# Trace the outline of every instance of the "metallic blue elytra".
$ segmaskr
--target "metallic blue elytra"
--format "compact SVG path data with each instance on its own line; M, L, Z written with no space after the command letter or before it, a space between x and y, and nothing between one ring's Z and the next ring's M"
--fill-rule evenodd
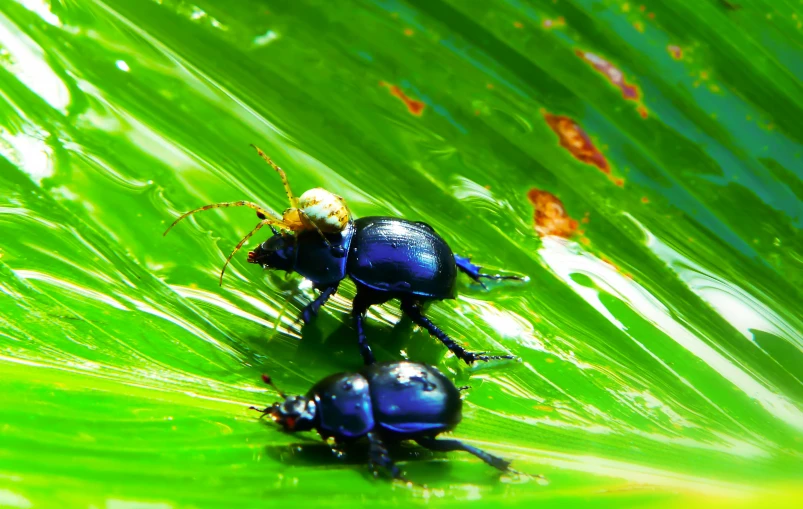
M351 278L361 285L379 292L399 293L435 299L452 299L456 297L456 282L457 268L454 256L447 243L427 224L386 217L370 217L355 220L355 233L349 252L347 269Z
M366 366L359 373L343 373L332 375L315 384L305 396L288 396L281 394L285 401L275 403L260 411L289 432L317 430L323 439L333 438L338 446L345 447L359 439L366 438L370 446L370 466L375 473L384 468L393 478L405 479L390 457L384 442L415 441L422 446L435 451L463 451L471 453L499 470L511 471L508 461L456 440L437 440L437 435L454 429L461 420L462 401L457 387L436 368L421 363L405 362L377 363Z
M248 261L267 268L299 273L310 281L322 293L302 311L300 319L309 324L320 308L336 291L340 281L348 276L356 283L357 290L352 309L362 355L366 364L374 363L374 356L366 339L363 326L365 313L370 306L398 298L401 302L401 310L414 322L436 337L459 358L470 364L477 360L508 359L513 356L491 356L467 351L423 315L423 307L426 301L456 298L456 277L459 270L481 284L481 278L494 279L523 279L517 276L490 275L481 273L481 267L471 263L468 258L454 255L447 243L428 224L390 217L366 217L354 220L343 232L326 235L328 245L318 232L308 231L294 235L276 233L249 254Z
M429 435L450 431L461 421L462 401L455 385L436 369L425 365L405 362L387 364L374 364L363 369L361 373L365 376L371 388L371 402L377 425L385 431L405 436Z

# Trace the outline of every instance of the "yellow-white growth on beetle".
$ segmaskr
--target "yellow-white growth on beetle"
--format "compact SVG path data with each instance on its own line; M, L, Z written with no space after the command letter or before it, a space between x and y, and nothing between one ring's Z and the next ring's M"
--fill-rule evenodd
M164 233L165 236L179 221L194 213L215 208L232 207L247 207L255 210L258 216L262 221L249 233L241 240L227 259L220 274L220 285L227 265L234 255L245 243L252 236L264 226L269 225L291 232L296 233L311 230L317 230L325 242L332 246L324 234L329 233L337 233L344 230L351 219L351 214L343 198L322 188L314 188L307 191L298 198L293 195L289 183L283 170L279 167L258 147L252 145L258 153L280 176L290 203L290 207L284 211L281 218L255 203L246 201L228 202L207 205L187 212L178 217Z
M334 233L342 231L346 226L350 218L350 214L343 198L328 191L322 188L314 188L307 191L300 196L298 204L298 208L303 211L312 223L321 231L325 233Z

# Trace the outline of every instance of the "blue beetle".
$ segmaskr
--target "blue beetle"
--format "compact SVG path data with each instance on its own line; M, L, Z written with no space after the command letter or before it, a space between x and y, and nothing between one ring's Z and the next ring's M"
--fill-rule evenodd
M383 303L395 298L401 300L401 310L415 323L437 338L459 358L469 364L477 360L510 359L511 355L492 356L466 350L439 328L422 313L426 301L456 298L456 278L458 270L484 286L481 279L524 279L520 277L483 274L480 267L470 262L469 258L454 255L447 243L428 224L391 217L365 217L350 221L342 231L328 234L323 238L314 232L301 232L296 235L280 234L275 231L273 236L249 253L247 261L260 265L264 268L295 272L310 280L321 293L316 299L305 307L299 318L305 323L309 323L323 305L336 291L340 282L348 275L356 284L357 290L352 309L362 355L366 364L374 363L374 356L366 340L363 326L365 313L371 305Z
M269 377L263 375L264 381L272 386L284 400L262 409L251 406L290 432L317 430L323 439L333 438L338 446L346 446L363 438L368 439L371 470L376 477L382 469L393 478L407 481L390 456L385 443L413 440L423 447L435 451L464 451L472 454L501 471L519 473L509 467L511 462L454 439L436 439L436 435L453 430L461 420L462 401L459 389L435 367L404 361L370 364L357 373L338 373L325 378L314 385L305 396L289 396L278 390Z

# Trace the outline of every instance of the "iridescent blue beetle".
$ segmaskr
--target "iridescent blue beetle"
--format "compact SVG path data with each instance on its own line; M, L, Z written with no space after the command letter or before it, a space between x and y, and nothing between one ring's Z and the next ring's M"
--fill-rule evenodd
M436 337L459 358L469 364L477 360L505 359L514 358L509 355L493 356L467 351L422 314L425 301L456 298L456 280L458 269L482 285L481 278L494 279L523 279L517 276L488 275L480 272L481 267L471 263L469 259L454 254L448 245L428 224L391 217L364 217L349 222L341 232L325 234L325 238L315 232L305 231L292 235L276 233L249 254L248 261L266 268L298 273L312 282L321 294L302 311L300 319L307 323L317 314L320 308L336 291L341 280L348 276L356 283L357 290L352 309L362 355L366 364L374 363L374 356L367 342L363 327L364 315L371 305L383 303L395 298L401 300L401 310L414 322Z
M370 466L375 477L384 469L392 478L407 481L388 453L385 443L413 440L425 448L435 451L464 451L472 454L501 471L519 473L509 468L510 462L454 439L435 439L436 435L453 430L461 420L462 401L459 389L436 368L422 364L406 362L377 363L364 367L359 373L341 373L329 376L314 385L305 396L288 396L276 389L284 400L262 409L251 408L262 412L289 432L317 430L323 439L333 438L339 446L344 446L366 437L370 447ZM269 377L262 375L265 382L275 387Z

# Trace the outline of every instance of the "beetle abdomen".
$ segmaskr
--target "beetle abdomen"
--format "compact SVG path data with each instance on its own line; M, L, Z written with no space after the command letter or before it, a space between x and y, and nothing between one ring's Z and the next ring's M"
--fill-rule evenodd
M365 367L361 372L367 380L370 388L374 419L378 426L388 431L408 436L432 435L451 430L460 422L462 405L459 392L452 382L434 367L412 362L396 362L392 363L378 363Z
M325 378L312 387L308 393L307 397L315 400L318 410L319 419L318 430L322 436L333 436L345 438L358 438L366 434L374 428L375 424L372 409L372 403L369 388L369 384L365 377L359 374L340 373Z
M367 217L354 220L355 232L349 252L347 271L352 278L366 286L381 291L404 294L413 294L436 299L454 298L457 269L452 251L443 239L427 225L391 217Z
M302 194L299 198L298 207L305 212L312 222L324 233L332 233L342 231L345 227L349 220L350 212L342 198L322 188L313 188Z

